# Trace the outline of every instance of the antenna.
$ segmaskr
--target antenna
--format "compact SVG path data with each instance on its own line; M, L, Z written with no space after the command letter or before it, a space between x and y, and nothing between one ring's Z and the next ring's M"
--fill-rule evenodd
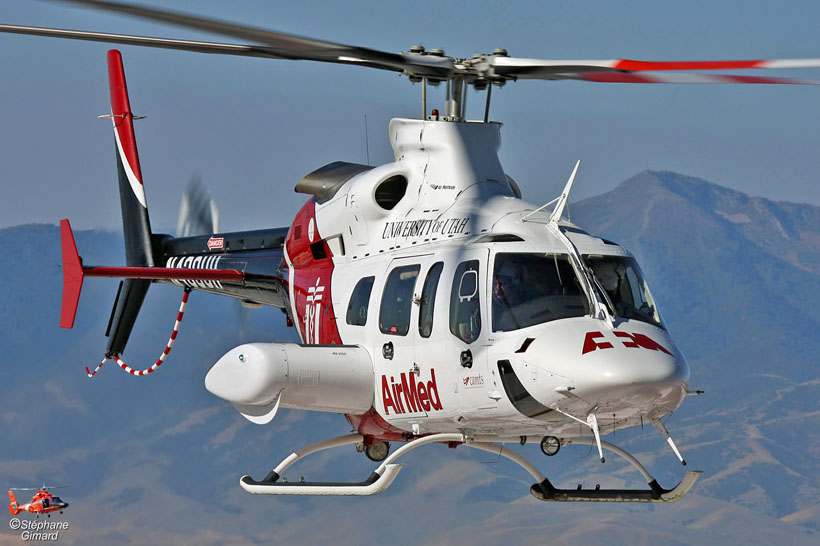
M556 205L550 218L550 222L557 222L560 220L569 197L576 174L580 165L580 160L578 160L562 193Z
M565 207L578 169L580 165L580 160L578 160L561 195L532 211L523 217L520 221L526 221L529 217L556 202L556 205L551 215L550 219L550 223L559 221Z
M364 118L365 139L366 149L366 155L367 165L370 166L369 149L368 130L367 117L365 113Z

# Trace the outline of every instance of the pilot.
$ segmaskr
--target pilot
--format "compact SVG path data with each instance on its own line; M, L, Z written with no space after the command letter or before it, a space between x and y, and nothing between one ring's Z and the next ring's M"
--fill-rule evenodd
M499 274L495 276L493 286L493 293L494 299L502 303L506 301L510 306L514 305L515 296L517 292L516 279L510 276Z
M492 304L493 318L493 328L499 330L509 330L518 327L513 312L515 306L519 304L521 298L519 281L517 277L510 274L509 267L505 267L499 272L494 275L493 286L493 300Z
M622 279L622 270L621 266L614 262L601 260L595 263L592 267L595 276L606 291L610 299L615 306L618 313L621 314L621 308L623 304L618 290Z

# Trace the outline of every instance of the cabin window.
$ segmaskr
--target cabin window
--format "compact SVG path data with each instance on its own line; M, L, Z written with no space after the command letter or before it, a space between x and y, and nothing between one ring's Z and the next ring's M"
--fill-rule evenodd
M414 287L420 269L420 265L408 265L393 269L388 276L383 293L379 317L379 325L381 333L405 336L409 330Z
M500 253L496 255L493 273L492 313L493 331L510 331L564 318L583 316L589 314L589 301L570 262L567 255L557 254L513 253Z
M450 312L450 329L451 333L466 343L473 343L478 337L481 330L480 303L478 284L479 260L469 260L461 263L455 271L451 293Z
M585 255L584 259L591 269L600 287L605 292L615 316L619 318L639 320L663 328L663 323L648 286L635 260L631 257L619 256Z
M347 325L364 326L366 325L370 297L375 277L371 276L361 279L356 285L351 296L347 311L346 317Z
M424 338L429 338L432 332L436 291L443 268L443 262L436 262L429 270L423 287L419 309L419 335Z

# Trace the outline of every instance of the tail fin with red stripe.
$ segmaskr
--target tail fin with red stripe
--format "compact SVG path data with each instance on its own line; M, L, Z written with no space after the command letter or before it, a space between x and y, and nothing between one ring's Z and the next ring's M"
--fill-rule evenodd
M108 55L108 63L112 121L116 148L116 155L127 266L154 266L151 243L151 229L133 125L133 116L130 105L121 55L118 50L109 50Z
M154 265L151 241L152 235L133 125L134 116L131 111L121 54L118 50L109 50L108 63L111 108L120 194L126 261L127 266L149 267ZM116 300L108 333L109 338L106 355L120 355L124 349L151 282L144 279L125 279Z

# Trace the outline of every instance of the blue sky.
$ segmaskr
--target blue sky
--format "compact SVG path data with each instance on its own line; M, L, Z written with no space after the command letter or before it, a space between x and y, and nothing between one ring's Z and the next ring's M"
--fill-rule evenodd
M136 127L152 222L157 230L173 230L182 189L197 171L219 201L225 230L288 225L304 198L292 190L299 177L333 160L366 162L364 119L367 115L371 162L382 163L393 159L386 137L389 118L419 116L421 88L389 72L314 63L234 58L122 46L134 111L149 116ZM503 122L501 161L531 202L542 203L558 194L576 159L582 159L574 199L603 193L642 169L669 169L768 198L820 204L816 147L820 122L820 88L813 86L660 86L527 81L514 83L495 93L491 117ZM628 2L425 2L237 2L178 0L150 4L340 42L393 51L406 50L417 42L462 57L504 46L513 56L564 59L624 58L666 60L820 57L816 31L820 4L806 0L777 4L759 1ZM108 45L2 34L0 103L1 227L30 222L51 222L68 216L76 227L118 228L120 221L110 124L94 117L109 111L105 55ZM8 23L226 41L231 40L37 0L4 5L0 20ZM467 102L470 117L481 117L484 97L471 92ZM766 74L820 79L820 69ZM432 106L443 107L443 93L433 94Z

